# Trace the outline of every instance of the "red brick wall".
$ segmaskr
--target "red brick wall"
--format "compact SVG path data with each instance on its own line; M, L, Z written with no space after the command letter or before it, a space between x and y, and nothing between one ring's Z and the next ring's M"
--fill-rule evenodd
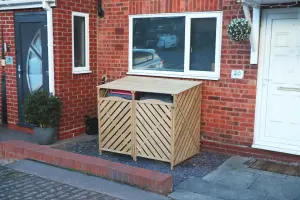
M84 115L96 115L96 96L97 74L97 0L73 1L75 0L59 0L57 6L57 8L53 9L54 15L54 52L55 62L55 87L56 95L62 99L63 103L63 110L60 127L60 139L72 137L85 132L85 124ZM90 45L90 70L94 73L77 75L72 74L72 11L89 13Z
M240 5L235 3L237 1L231 0L223 0L223 29L222 48L221 71L221 79L218 81L206 81L204 89L202 117L203 126L202 129L202 135L204 140L210 140L218 142L241 146L251 146L253 141L254 131L255 100L256 96L257 65L250 65L250 47L249 42L231 42L227 34L227 26L232 18L236 17ZM241 80L235 80L230 78L230 74L232 69L243 69L245 72L245 77Z
M116 79L125 76L128 69L128 14L135 14L179 12L192 12L224 10L222 52L221 77L219 81L204 81L202 116L202 136L204 141L213 141L236 145L251 146L253 138L254 114L257 66L249 64L250 51L249 42L236 43L229 40L227 34L227 26L230 20L235 17L240 6L235 0L205 0L201 1L171 0L106 0L102 3L105 10L105 19L97 19L96 0L89 0L78 2L67 0L60 0L54 11L54 32L55 84L56 95L60 96L63 101L63 111L60 129L60 138L67 138L84 132L84 115L96 115L96 98L95 87L97 83L97 73L100 78L103 74L107 74L110 80ZM90 63L92 74L72 75L72 40L71 11L90 13ZM13 124L17 123L17 103L15 65L7 67L8 79L8 95L12 97L8 101L9 122ZM13 12L1 12L0 16L6 16L6 33L8 40L12 47L10 54L14 57L14 37ZM230 80L230 73L232 69L245 69L245 76L244 80Z
M70 0L61 0L53 10L54 24L54 50L55 82L55 89L56 95L60 97L63 104L63 108L61 120L59 138L62 139L75 136L85 132L85 122L84 117L85 115L94 116L96 115L96 96L97 74L97 0L87 0L80 3ZM90 43L90 69L93 73L89 74L75 75L72 74L72 11L89 13ZM0 18L4 25L4 32L5 42L11 45L11 51L5 55L14 56L14 65L7 65L6 69L7 77L7 93L8 119L9 127L13 129L22 130L27 132L31 132L30 130L21 128L16 125L18 122L18 109L17 90L16 67L15 53L14 28L14 11L9 11L5 12L0 12ZM23 10L27 12L29 10Z
M110 80L116 79L126 75L128 68L128 15L154 13L187 12L195 12L223 10L223 29L222 48L221 71L221 78L217 81L210 81L204 80L203 100L202 111L202 130L201 132L203 141L212 141L234 145L251 146L253 138L254 115L257 67L256 65L250 65L250 49L249 42L233 42L228 38L227 31L227 26L231 19L236 16L240 6L235 0L192 0L163 0L104 0L105 18L100 20L99 25L99 52L98 60L100 68L100 74L106 73ZM241 80L236 80L230 79L231 69L241 69L245 70L245 78ZM208 145L212 143L204 143Z
M11 47L9 52L5 53L5 56L13 56L14 60L13 61L14 65L6 65L5 69L6 73L6 78L7 96L9 97L7 100L8 124L16 124L18 120L18 108L17 91L16 66L15 51L15 47L14 20L14 15L12 11L2 12L4 11L0 12L0 20L2 25L3 23L4 37L4 41L10 45ZM0 104L1 106L1 102L0 100Z

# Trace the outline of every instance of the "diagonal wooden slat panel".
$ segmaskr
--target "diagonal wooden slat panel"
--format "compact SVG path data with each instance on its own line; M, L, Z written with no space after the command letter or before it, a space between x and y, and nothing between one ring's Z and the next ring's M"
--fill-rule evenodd
M146 120L147 120L146 116L141 116L143 115L139 112L137 112L137 119L140 119L136 122L140 129L138 130L137 130L136 134L141 136L144 135L145 137L145 141L139 141L142 142L146 147L146 141L149 141L149 144L155 148L152 149L154 150L150 152L153 154L155 154L155 152L158 152L160 157L168 158L170 155L170 153L167 147L162 143L160 139L157 135L153 129L152 131L151 125L148 124ZM139 130L142 130L142 132L139 132Z
M131 128L130 124L126 124L129 126L126 129L122 134L118 140L119 141L114 142L114 144L109 148L115 149L119 151L123 150L128 143L131 142Z
M152 114L157 112L153 106L154 105L146 104L139 104L138 106L138 110L144 114L144 116L147 115L149 120L147 122L151 124L152 125L151 127L155 128L155 132L161 132L165 138L163 142L170 143L170 119L169 122L165 122L162 118L162 117L158 115L155 116Z
M179 95L176 102L175 132L174 159L174 164L177 164L196 154L200 152L200 128L201 106L201 87L195 87L190 90L184 92Z
M171 158L171 125L172 113L170 105L162 105L146 103L141 102L137 102L136 111L136 124L138 128L136 129L137 141L136 145L137 151L137 156L159 160L166 161L170 162Z
M109 127L103 131L103 136L102 141L103 143L107 143L109 140L110 139L106 136L109 135L114 135L114 137L116 137L120 135L124 132L125 128L127 128L130 123L131 113L129 113L129 110L122 110L116 118L113 119L118 122L114 123L111 123Z
M116 101L109 99L108 101L104 98L99 101L99 106L100 110L99 112L100 118L99 129L100 127L99 143L100 149L107 151L122 153L127 154L131 154L132 148L132 102L124 100L124 101L120 100Z
M155 149L153 146L153 144L156 142L151 138L146 136L150 135L140 122L137 122L138 129L137 130L140 134L137 135L137 140L138 142L145 151L147 155L155 157L158 157L160 153L161 155L162 153L163 152L159 149ZM146 133L148 134L145 134Z
M130 109L127 104L122 104L118 109L113 115L110 115L110 113L107 113L108 116L109 114L109 118L103 125L102 127L103 129L103 135L104 139L107 135L107 134L111 134L111 131L115 131L113 129L117 126L118 127L120 127L124 122L124 120L127 120L126 116L131 117Z

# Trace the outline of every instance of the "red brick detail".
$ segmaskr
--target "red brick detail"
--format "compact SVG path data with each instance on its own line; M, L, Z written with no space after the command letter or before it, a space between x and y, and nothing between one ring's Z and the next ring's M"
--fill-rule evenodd
M239 155L248 157L263 158L271 159L280 161L291 162L300 162L300 156L296 155L289 154L258 149L253 148L244 146L238 146L230 144L226 144L220 143L213 141L202 140L201 143L201 149L204 151L208 151L221 153L231 155Z
M62 167L69 168L106 178L112 180L127 184L136 186L150 191L166 195L172 192L173 185L172 180L172 175L162 173L150 170L130 166L98 158L73 153L51 148L50 147L33 144L21 141L8 141L4 142L0 142L0 157L14 158L19 159L25 159L27 158Z

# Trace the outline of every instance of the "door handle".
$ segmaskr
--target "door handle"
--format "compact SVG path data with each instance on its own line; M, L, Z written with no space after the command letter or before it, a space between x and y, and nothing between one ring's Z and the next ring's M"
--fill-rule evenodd
M279 87L276 89L283 91L289 91L300 92L300 88L286 87Z
M18 75L19 80L21 77L21 75L20 75L22 71L21 67L19 66L21 65L18 65L18 69L16 70L19 72Z
M21 67L20 66L19 64L18 67L18 72L21 73L22 71Z

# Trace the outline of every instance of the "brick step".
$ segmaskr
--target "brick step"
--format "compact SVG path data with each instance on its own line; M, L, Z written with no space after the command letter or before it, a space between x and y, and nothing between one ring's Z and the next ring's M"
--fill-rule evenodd
M173 191L172 175L162 173L155 171L131 166L106 160L99 158L88 156L51 148L47 146L43 146L22 141L6 141L4 142L0 142L0 157L23 159L30 159L65 168L72 169L102 177L119 182L139 187L152 192L166 195Z
M44 163L39 162L30 160L22 160L6 165L5 167L28 174L31 174L35 176L41 177L47 180L55 181L56 183L60 183L72 186L73 187L91 191L103 194L120 199L125 200L170 200L169 198L163 195L158 194L150 192L134 187L115 182L116 181L110 181L100 177L92 176L82 173L49 165Z

